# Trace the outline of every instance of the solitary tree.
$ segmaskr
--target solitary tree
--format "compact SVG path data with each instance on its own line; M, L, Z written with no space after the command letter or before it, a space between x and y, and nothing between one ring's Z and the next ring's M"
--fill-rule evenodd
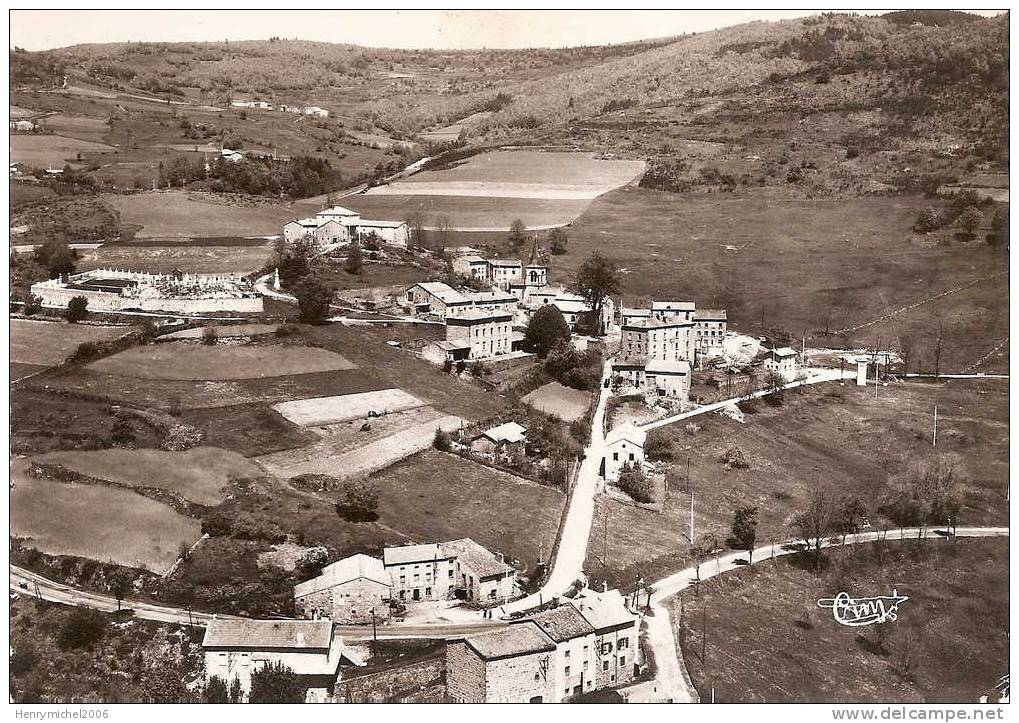
M863 501L854 495L842 499L838 506L836 524L837 531L841 534L843 545L848 535L859 533L867 515L867 508Z
M449 433L441 428L436 428L436 429L433 439L433 447L437 450L445 452L449 452L451 449L451 441Z
M526 240L526 228L521 219L516 219L512 221L509 230L508 239L512 246L516 249L520 248Z
M306 323L313 324L322 322L328 312L333 296L333 290L313 275L307 275L294 287L293 292L297 299L299 310L299 321Z
M34 250L33 254L34 260L46 269L49 278L56 278L62 275L74 273L75 267L75 254L66 243L57 239L48 239Z
M253 671L251 675L251 687L249 697L250 703L304 703L306 690L293 670L277 660Z
M638 464L626 462L619 473L617 486L637 502L648 503L653 502L653 481L647 476L642 467Z
M917 231L924 232L934 231L940 228L942 224L942 219L940 213L934 207L926 207L920 214L915 222L914 227Z
M236 674L235 676L231 681L229 689L229 702L234 704L242 702L242 689L239 678Z
M582 363L580 355L572 345L569 340L559 339L555 343L546 356L544 367L550 376L562 382L570 372L578 367Z
M746 550L749 555L749 561L752 565L753 550L756 540L757 516L758 508L754 506L741 506L735 510L731 531L728 543L732 548Z
M369 478L349 478L341 481L339 485L337 501L335 507L340 516L349 521L357 522L377 520L376 510L378 506L379 492L377 484Z
M812 552L815 570L819 570L821 566L822 555L821 550L824 541L836 531L838 518L836 506L822 490L815 488L811 493L806 508L795 516L792 524Z
M216 326L211 326L204 327L202 331L202 344L211 346L217 343L218 336Z
M355 238L351 241L344 267L347 273L357 275L361 273L363 269L363 256L359 240Z
M427 239L424 227L426 222L425 214L421 210L416 210L409 213L404 220L407 224L410 231L410 239L411 245L421 248L427 247Z
M972 236L983 220L983 215L978 207L970 205L963 210L958 219L958 224L966 234Z
M76 296L71 298L68 304L66 312L66 318L71 323L76 323L85 319L89 313L87 308L88 302L87 298L82 296Z
M525 330L524 343L527 350L537 354L539 358L545 358L558 341L562 340L569 341L571 333L568 325L559 309L551 303L541 307L532 315Z
M595 251L583 261L572 284L572 290L582 296L590 305L595 313L597 329L599 335L603 333L602 312L605 301L609 296L619 293L620 287L620 282L618 270L614 262Z

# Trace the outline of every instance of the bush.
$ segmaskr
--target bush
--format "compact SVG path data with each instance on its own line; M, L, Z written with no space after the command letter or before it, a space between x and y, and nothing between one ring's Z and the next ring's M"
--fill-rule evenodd
M335 507L338 514L346 520L354 522L374 521L378 516L376 512L379 498L379 493L377 485L374 481L367 478L355 478L342 481Z
M300 327L295 324L285 323L277 327L274 333L276 337L283 338L291 337L300 334Z
M71 323L76 323L85 319L88 314L87 306L88 302L87 298L80 296L75 296L69 301L66 312L66 318Z
M249 703L303 703L305 699L305 686L291 669L280 662L273 662L256 669L251 673L251 687L249 695Z
M581 364L580 356L568 339L559 339L550 349L545 361L545 369L554 379L563 380L568 372Z
M732 446L722 455L722 461L727 469L745 469L749 468L749 464L743 452L738 447Z
M218 337L216 328L213 326L208 326L203 328L201 340L204 345L215 345Z
M29 292L25 296L23 311L26 316L31 316L42 310L41 298Z
M203 437L202 431L191 425L181 423L173 425L167 432L161 443L161 448L168 451L180 451L193 448L201 444Z
M662 430L653 430L647 435L644 449L646 457L651 461L669 461L673 460L672 441Z
M90 646L97 642L103 637L107 622L106 615L94 609L82 607L75 607L67 616L58 631L56 641L59 647L64 650L76 649Z
M630 463L626 463L620 472L617 486L629 495L635 501L643 503L649 503L653 501L653 482L645 473L641 466Z
M939 212L934 207L928 207L921 212L914 225L915 230L922 232L929 232L941 228L943 221Z
M128 446L133 444L135 440L134 432L127 417L119 414L115 418L111 427L110 440L114 445L124 446Z
M206 703L229 703L227 686L223 679L215 675L210 677L204 690L203 698Z
M207 518L202 521L202 532L212 537L222 537L229 536L232 532L232 525L230 517L222 513L217 513Z
M108 351L108 347L104 343L88 341L79 344L76 349L68 359L69 362L75 364L87 364L100 358Z
M298 283L293 290L294 295L297 299L299 310L299 320L304 323L313 324L321 323L328 314L334 291L313 276L307 276Z

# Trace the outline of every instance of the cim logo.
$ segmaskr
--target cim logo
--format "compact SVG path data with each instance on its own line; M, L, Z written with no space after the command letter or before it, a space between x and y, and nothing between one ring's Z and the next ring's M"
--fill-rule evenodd
M891 596L883 596L860 598L852 598L847 592L840 592L833 598L824 598L817 601L818 608L832 609L835 621L843 625L854 627L893 622L897 619L897 607L910 598L903 596L899 596L894 588Z

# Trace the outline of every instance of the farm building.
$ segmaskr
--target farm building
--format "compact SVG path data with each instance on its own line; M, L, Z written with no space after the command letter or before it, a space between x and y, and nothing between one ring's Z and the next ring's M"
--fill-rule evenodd
M489 600L508 599L515 594L515 570L498 557L469 538L448 542L388 547L383 550L383 563L391 578L394 599L405 602L462 598L472 600Z
M620 472L625 464L642 465L644 461L644 447L646 439L646 432L629 424L612 429L606 436L605 445L605 451L602 464L602 475L606 480L614 482L618 481Z
M10 126L10 130L20 132L31 132L36 130L37 126L33 121L27 120L11 120L9 124Z
M507 564L501 555L495 554L468 537L440 544L444 551L453 555L453 563L454 595L469 601L494 603L506 601L515 596L516 570Z
M454 273L462 277L484 280L488 280L488 261L480 256L472 254L468 255L461 255L455 256L452 264Z
M406 246L409 238L409 230L407 224L401 221L383 221L362 219L359 213L340 206L335 206L318 212L313 218L291 220L283 225L283 235L285 240L290 243L310 233L320 245L343 243L353 238L366 239L373 237L395 246Z
M56 279L39 282L31 286L31 293L39 298L43 306L53 308L65 308L73 297L85 297L90 311L122 311L126 310L157 311L188 314L215 312L263 312L263 300L250 283L235 275L159 274L103 269L98 269Z
M334 635L332 622L327 620L261 620L242 618L221 619L214 617L208 624L202 644L205 658L205 682L216 676L229 686L236 678L239 682L243 700L247 702L250 693L252 673L269 664L282 663L295 672L306 690L306 702L324 701L331 696L338 676L339 665L345 651L342 639Z
M790 382L795 381L798 373L797 352L793 349L789 347L780 347L782 348L772 349L770 355L765 359L764 364L765 369L779 377L786 382Z
M460 313L471 306L471 302L468 297L443 282L419 282L408 288L404 294L404 303L412 308L413 313L421 313L432 314L441 318Z
M303 107L303 114L307 116L322 117L328 117L329 111L319 107L313 106Z
M645 384L648 393L662 397L675 397L684 400L688 398L691 381L690 364L684 360L650 360L644 367Z
M295 608L306 617L326 617L337 623L358 624L387 619L390 612L389 601L392 596L392 581L381 560L361 554L356 554L333 563L325 567L319 576L296 585L294 590Z
M446 320L446 341L467 345L470 349L468 357L474 359L487 358L507 354L511 352L512 315L504 312L479 308L469 308L455 315L447 315Z
M446 651L447 687L449 697L458 702L563 702L593 691L627 684L633 680L637 663L638 636L637 617L628 611L618 590L599 594L586 589L577 598L557 607L540 612L525 620L513 622L507 629L448 641Z
M484 431L471 441L471 447L472 451L488 453L502 452L509 448L521 446L526 440L526 428L515 422L507 422Z

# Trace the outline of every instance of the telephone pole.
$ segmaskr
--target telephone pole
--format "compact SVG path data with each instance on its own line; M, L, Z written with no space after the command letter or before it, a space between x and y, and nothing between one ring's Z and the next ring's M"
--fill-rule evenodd
M937 438L937 423L938 419L937 404L934 408L933 429L932 446L936 448Z

